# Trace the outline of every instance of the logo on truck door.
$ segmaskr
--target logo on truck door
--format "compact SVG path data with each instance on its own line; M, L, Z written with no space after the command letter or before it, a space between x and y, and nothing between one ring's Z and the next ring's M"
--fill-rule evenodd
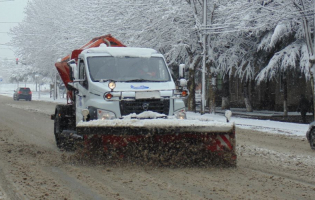
M149 89L149 87L147 86L142 85L140 86L135 86L131 85L130 87L133 89Z

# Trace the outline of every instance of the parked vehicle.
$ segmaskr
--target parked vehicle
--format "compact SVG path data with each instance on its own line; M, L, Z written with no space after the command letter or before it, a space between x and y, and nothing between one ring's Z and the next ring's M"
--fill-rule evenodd
M185 66L180 64L180 80L173 80L171 76L163 55L152 49L127 47L111 36L107 35L94 39L79 49L72 52L72 54L60 60L55 65L68 91L67 96L70 101L67 105L56 105L55 113L51 117L54 121L54 131L57 147L66 149L74 145L70 143L76 139L83 140L87 149L93 149L100 144L103 152L111 156L116 155L122 157L129 153L128 149L133 149L140 152L137 156L142 155L145 159L158 158L152 154L170 155L170 152L181 154L176 157L177 161L170 159L170 161L181 162L180 156L185 151L186 157L201 162L212 159L216 160L219 155L221 161L225 161L234 166L236 165L235 138L235 125L231 123L208 122L186 119L185 108L183 100L187 95L186 86L187 82L184 78L183 73ZM157 149L163 152L156 153Z
M17 88L14 92L13 97L13 99L19 101L17 100L24 99L30 101L32 100L32 93L30 89L31 88L25 87L21 87Z
M310 122L309 128L306 134L306 137L310 144L310 146L314 151L315 149L315 121L311 123Z

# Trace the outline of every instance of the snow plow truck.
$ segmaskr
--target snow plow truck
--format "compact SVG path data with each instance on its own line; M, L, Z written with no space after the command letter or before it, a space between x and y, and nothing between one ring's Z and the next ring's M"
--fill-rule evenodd
M57 147L64 149L73 149L76 142L80 141L82 147L93 152L96 148L101 150L103 155L110 157L114 155L121 159L127 159L131 156L146 160L157 160L160 164L166 163L174 165L180 165L188 161L198 164L207 164L217 162L233 166L236 166L235 139L235 123L227 123L187 119L183 100L187 95L186 86L187 82L184 78L184 65L179 65L179 80L173 80L169 69L162 54L152 49L127 47L109 34L93 39L82 47L55 63L58 72L67 89L67 104L56 106L55 112L51 117L54 122L54 131Z

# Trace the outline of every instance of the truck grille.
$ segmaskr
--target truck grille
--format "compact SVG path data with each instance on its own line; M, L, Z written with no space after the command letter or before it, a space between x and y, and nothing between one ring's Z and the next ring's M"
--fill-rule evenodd
M126 101L122 101L120 102L121 114L122 116L134 113L138 114L145 111L151 111L156 112L162 114L168 115L169 111L169 100L149 99L146 99L142 100Z

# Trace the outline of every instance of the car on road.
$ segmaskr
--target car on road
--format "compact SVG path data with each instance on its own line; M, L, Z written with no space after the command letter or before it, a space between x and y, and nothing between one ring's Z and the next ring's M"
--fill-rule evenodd
M313 123L310 123L308 130L306 133L306 137L309 142L312 149L315 150L315 121L311 122Z
M25 87L21 87L17 88L15 91L14 89L13 100L17 100L24 99L30 101L31 101L32 97L32 93L30 89L31 88Z

